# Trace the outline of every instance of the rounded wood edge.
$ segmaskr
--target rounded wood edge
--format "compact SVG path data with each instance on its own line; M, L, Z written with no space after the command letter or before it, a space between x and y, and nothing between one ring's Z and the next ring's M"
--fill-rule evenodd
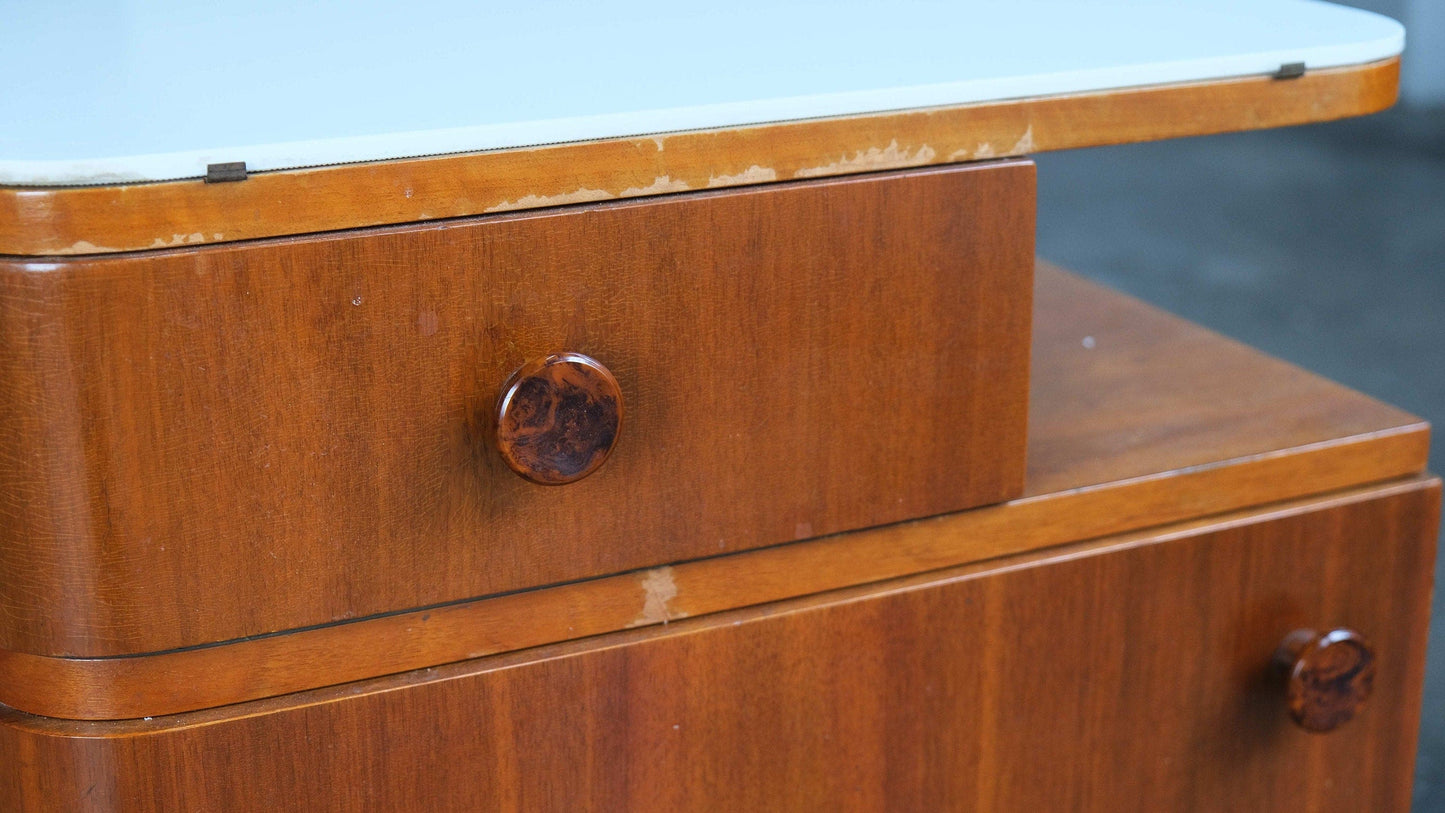
M203 245L679 192L960 162L1054 150L1302 124L1379 112L1394 103L1398 93L1399 57L1372 63L1311 71L1298 79L1280 80L1263 76L691 132L254 174L243 182L206 184L199 180L89 187L0 187L0 254L24 256L86 255Z

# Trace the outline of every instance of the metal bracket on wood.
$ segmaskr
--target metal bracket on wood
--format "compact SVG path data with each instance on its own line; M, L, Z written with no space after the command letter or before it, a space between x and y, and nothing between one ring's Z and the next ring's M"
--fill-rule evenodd
M242 181L248 177L246 162L239 162L216 163L207 165L207 171L204 179L206 183L216 183Z
M1291 79L1298 78L1304 75L1306 71L1306 66L1304 62L1295 62L1291 63L1282 64L1278 70L1273 74L1273 79Z

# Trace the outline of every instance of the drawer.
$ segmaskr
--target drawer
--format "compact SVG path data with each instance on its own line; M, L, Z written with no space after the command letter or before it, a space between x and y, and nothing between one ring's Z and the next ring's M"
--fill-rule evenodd
M1023 485L1033 256L1034 168L1023 160L757 187L302 238L60 261L0 263L0 494L7 502L0 525L0 648L45 655L98 656L160 651L434 605L969 508L1018 496ZM524 396L509 419L496 418L504 383L525 364L569 352L593 358L611 377L552 377L557 392L591 398L582 430L548 442L574 454L538 460ZM521 478L507 465L576 469L576 456L599 453L614 438L606 463L576 482L548 487Z
M1438 480L1419 479L861 588L227 708L141 721L78 724L0 710L0 752L26 755L0 764L0 808L26 810L26 794L62 806L92 788L96 807L128 809L141 802L164 809L891 810L1405 810L1409 803L1439 498ZM1374 662L1373 692L1363 704L1339 703L1355 716L1327 733L1308 732L1291 721L1285 675L1273 664L1280 645L1296 630L1350 628L1367 639ZM1311 696L1348 700L1348 691Z

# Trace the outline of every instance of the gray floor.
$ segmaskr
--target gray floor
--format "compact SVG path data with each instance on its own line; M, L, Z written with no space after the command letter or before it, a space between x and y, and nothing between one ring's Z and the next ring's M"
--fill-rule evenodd
M1431 466L1445 471L1445 134L1444 111L1395 111L1367 119L1283 130L1042 155L1038 158L1040 192L1039 251L1042 256L1427 418L1435 427ZM1416 773L1415 808L1421 811L1445 811L1445 557L1441 558L1433 613L1420 752Z

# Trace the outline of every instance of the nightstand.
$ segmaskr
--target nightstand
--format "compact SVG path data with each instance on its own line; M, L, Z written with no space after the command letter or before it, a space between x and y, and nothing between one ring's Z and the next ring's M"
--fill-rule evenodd
M0 152L0 572L0 804L4 809L1118 809L1405 809L1409 800L1441 483L1425 471L1429 429L1421 420L1034 260L1034 151L1320 121L1379 110L1394 101L1402 31L1384 18L1314 2L1125 4L1104 9L1037 0L1026 9L967 4L870 22L795 5L726 16L632 5L545 19L546 10L362 13L312 50L288 48L287 13L128 19L140 33L82 52L71 75L26 70L22 97L47 112ZM252 82L183 110L132 94L126 109L60 87L78 76L225 87L245 43ZM647 74L616 36L656 43ZM98 116L119 116L113 132L85 129Z

